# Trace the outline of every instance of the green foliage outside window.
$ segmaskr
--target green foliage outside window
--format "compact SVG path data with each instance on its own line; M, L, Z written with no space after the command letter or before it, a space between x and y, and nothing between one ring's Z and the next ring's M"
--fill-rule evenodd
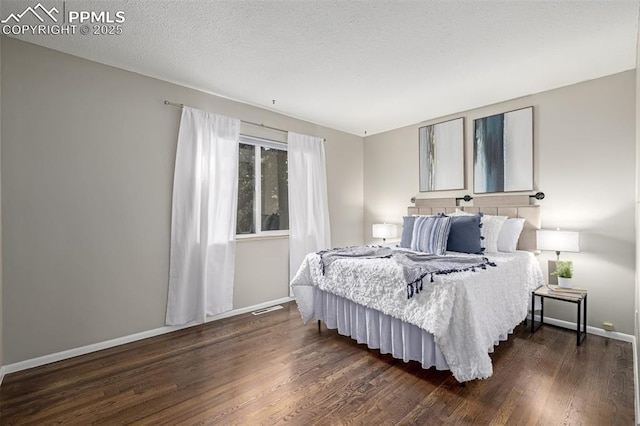
M250 144L240 143L239 152L239 168L237 222L236 234L251 234L267 231L289 230L288 196L288 173L287 150ZM260 187L260 194L256 196L256 187ZM256 154L260 156L259 163L256 163ZM260 180L257 181L256 173L260 173ZM257 223L258 213L260 217Z

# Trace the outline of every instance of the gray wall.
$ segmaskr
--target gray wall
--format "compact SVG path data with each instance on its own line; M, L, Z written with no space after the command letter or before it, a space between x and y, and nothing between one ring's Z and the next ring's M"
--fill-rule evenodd
M161 102L166 99L238 118L326 138L328 186L333 245L361 245L363 238L363 139L358 137L222 98L153 79L8 38L2 36L2 212L4 260L4 365L164 326L167 291L172 180L180 111ZM288 296L288 239L238 241L234 303L236 309Z
M473 119L534 105L534 163L535 187L545 192L547 198L541 202L543 228L581 229L581 253L563 253L561 259L574 260L576 285L589 289L589 325L601 328L604 321L613 322L617 331L629 334L634 332L635 237L634 228L635 193L635 131L636 71L626 72L433 120L365 138L364 152L365 173L364 184L365 198L364 227L365 242L371 242L371 224L382 221L400 224L412 197L418 192L418 130L420 126L458 117L465 117L466 180L468 190L420 194L424 199L472 194L472 157ZM545 311L552 317L575 322L575 306L556 302L545 304ZM547 260L555 258L555 254L545 252L538 257L546 274Z

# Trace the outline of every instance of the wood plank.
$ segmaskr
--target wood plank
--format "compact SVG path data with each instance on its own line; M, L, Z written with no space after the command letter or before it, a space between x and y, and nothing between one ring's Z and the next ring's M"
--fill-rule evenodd
M505 424L628 424L634 423L633 362L631 344L590 335L580 347L575 347L575 332L546 325L532 335L527 327L518 326L508 341L500 343L492 354L495 375L486 380L472 381L462 388L448 371L425 370L416 362L405 363L324 328L319 334L315 324L302 325L295 303L286 303L284 309L259 316L248 314L218 321L17 373L7 375L0 389L0 415L2 425L45 424L287 424L429 424L452 423Z

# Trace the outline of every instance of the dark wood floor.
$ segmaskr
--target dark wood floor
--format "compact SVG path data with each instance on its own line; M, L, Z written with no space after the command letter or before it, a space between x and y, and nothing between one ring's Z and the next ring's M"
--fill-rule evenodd
M493 355L494 375L489 380L471 382L462 388L449 373L421 369L418 363L404 363L324 329L319 334L315 323L304 326L294 303L287 303L284 309L259 316L242 315L6 376L0 390L0 421L1 425L24 424L196 424L324 424L412 424L419 425L449 423L506 424L591 424L595 425L634 424L632 348L631 344L589 335L581 347L575 347L575 335L567 330L546 326L533 335L522 325L507 342L500 343Z

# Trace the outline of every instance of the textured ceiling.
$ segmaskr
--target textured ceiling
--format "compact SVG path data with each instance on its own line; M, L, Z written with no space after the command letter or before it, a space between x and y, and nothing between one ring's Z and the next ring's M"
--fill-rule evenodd
M298 1L67 1L63 4L66 10L125 11L122 36L16 36L23 40L124 69L206 91L358 135L377 133L449 114L635 68L639 1L340 1L320 0ZM4 19L11 12L20 12L37 1L2 0L0 13ZM43 6L62 5L62 1L41 0Z

